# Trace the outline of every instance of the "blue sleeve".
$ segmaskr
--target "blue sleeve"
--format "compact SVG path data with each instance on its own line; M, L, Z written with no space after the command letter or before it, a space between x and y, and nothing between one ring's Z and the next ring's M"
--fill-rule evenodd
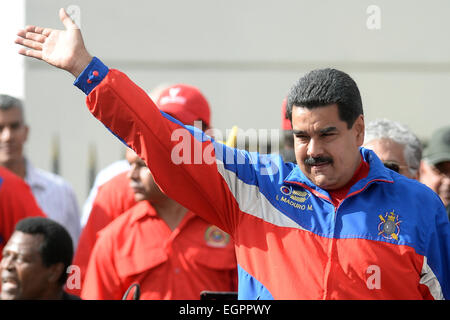
M436 276L441 287L441 289L444 299L449 300L450 298L450 224L444 207L441 203L437 210L434 221L435 225L435 230L431 230L429 237L430 240L428 244L427 263ZM425 211L424 214L428 214Z
M78 87L81 90L87 95L105 78L109 71L109 68L104 64L96 57L94 57L87 67L81 73L74 82L74 85Z

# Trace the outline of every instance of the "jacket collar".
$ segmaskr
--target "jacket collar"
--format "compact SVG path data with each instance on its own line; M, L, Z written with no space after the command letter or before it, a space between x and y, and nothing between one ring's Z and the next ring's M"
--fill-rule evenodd
M360 147L360 152L364 161L368 162L370 168L367 177L360 180L353 185L350 189L348 195L350 195L363 189L371 182L378 181L393 183L394 181L391 173L372 150ZM320 188L311 182L302 172L297 164L284 180L284 183L288 184L299 185L305 187L320 197L324 197L329 198L329 193L325 190Z

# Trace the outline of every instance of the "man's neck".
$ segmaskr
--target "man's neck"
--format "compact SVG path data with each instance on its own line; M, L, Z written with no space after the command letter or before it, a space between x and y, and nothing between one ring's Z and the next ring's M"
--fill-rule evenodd
M17 160L10 161L3 164L2 163L3 166L23 179L25 179L26 173L26 165L25 158L22 157L21 159Z
M352 178L342 187L335 190L330 190L329 193L331 197L333 204L337 207L347 195L351 187L358 181L366 177L367 177L370 168L368 163L364 161L361 155L361 161L359 162L357 167L353 174Z
M163 219L172 231L177 227L184 217L188 210L173 200L168 198L158 202L151 203L161 219Z
M63 292L64 292L62 288L58 287L59 288L54 288L50 289L50 287L40 298L40 300L62 300L63 298Z

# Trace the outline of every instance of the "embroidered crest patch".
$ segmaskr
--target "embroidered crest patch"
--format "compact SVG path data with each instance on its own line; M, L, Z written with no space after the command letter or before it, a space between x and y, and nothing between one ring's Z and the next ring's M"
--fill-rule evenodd
M208 245L212 247L221 248L225 247L229 242L230 240L230 236L226 233L217 227L213 225L212 225L207 228L205 233L204 238L207 244Z
M400 232L400 223L403 221L399 221L399 219L398 215L395 215L394 210L390 212L386 212L385 216L384 217L380 214L379 216L380 222L378 225L378 231L379 231L378 235L382 235L384 238L389 239L393 239L398 241L398 236Z

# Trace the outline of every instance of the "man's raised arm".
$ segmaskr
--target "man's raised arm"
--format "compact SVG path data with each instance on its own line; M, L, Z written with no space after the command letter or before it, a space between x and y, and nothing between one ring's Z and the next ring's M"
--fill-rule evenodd
M263 172L274 169L272 163L261 160L259 155L254 155L242 150L230 148L209 138L200 131L184 125L158 109L148 95L124 74L117 70L109 68L98 59L90 55L85 47L80 30L62 8L59 14L66 31L30 26L19 32L16 42L24 46L19 53L31 57L39 59L73 74L76 78L74 84L87 95L86 104L92 114L120 139L131 148L146 162L159 186L170 197L201 217L232 235L240 219L242 211L255 216L260 216L261 208L253 204L261 195L258 188ZM282 179L282 174L276 176L265 180ZM197 154L202 158L198 163ZM180 145L184 147L180 153Z

